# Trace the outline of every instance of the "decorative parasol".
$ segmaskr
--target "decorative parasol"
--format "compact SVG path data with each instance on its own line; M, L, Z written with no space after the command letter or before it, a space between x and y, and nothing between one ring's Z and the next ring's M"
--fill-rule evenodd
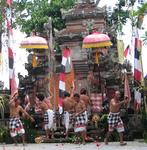
M89 35L84 38L82 48L92 48L107 47L112 45L112 44L110 40L109 36L108 36L105 34L100 33L96 32L93 33Z
M20 48L37 49L48 49L48 44L45 38L40 37L35 35L32 36L28 37L23 40L20 44Z
M101 52L105 53L106 49L104 48L112 45L112 44L108 35L96 32L93 33L89 35L84 38L82 48L88 48L86 49L94 48L96 49L95 54L95 62L98 66L99 69L98 70L99 82L102 94L102 100L103 98L103 92L101 82L100 68L99 65L99 56L100 52Z

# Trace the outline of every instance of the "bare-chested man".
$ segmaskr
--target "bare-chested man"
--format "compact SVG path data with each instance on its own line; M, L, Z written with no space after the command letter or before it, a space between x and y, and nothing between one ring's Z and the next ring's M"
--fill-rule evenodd
M10 119L9 126L10 134L14 141L17 146L17 143L16 136L19 135L22 137L23 146L25 143L25 138L24 133L25 135L25 130L24 130L22 122L21 122L19 113L22 113L23 114L33 122L34 122L34 119L22 108L19 104L18 94L16 92L13 97L12 95L12 97L9 103L10 111Z
M76 93L75 95L74 93L74 97L73 95L75 102L76 100L75 112L76 110L75 119L75 125L74 130L78 135L79 133L78 137L82 136L83 144L85 144L86 132L86 117L85 113L86 109L85 103L80 99L80 95Z
M117 91L116 90L115 95L113 99L111 99L110 104L110 112L108 116L108 123L109 127L105 140L104 139L105 144L108 144L108 141L109 137L112 133L114 129L117 129L118 134L119 132L120 140L120 145L122 146L128 144L123 141L123 136L124 128L123 123L120 116L120 109L121 105L122 105L128 102L127 97L124 101L120 101L120 93L121 92Z
M86 109L87 121L88 123L88 117L90 114L90 110L91 112L90 108L91 110L90 105L90 99L88 95L87 90L83 88L82 90L81 88L80 95L80 100L81 100L85 103Z
M53 97L51 96L47 98L45 98L44 94L38 94L37 97L39 100L39 105L43 112L44 116L44 127L46 134L46 138L50 138L50 135L51 135L51 139L52 138L54 137L54 126L55 128L54 123L54 113L53 108L50 102L50 99ZM51 134L50 133L51 130L52 132L52 134Z
M75 107L76 103L74 99L73 100L73 96L72 98L68 92L65 92L64 95L63 107L64 111L64 123L66 131L66 139L68 136L68 132L69 128L73 127L74 125L74 119Z

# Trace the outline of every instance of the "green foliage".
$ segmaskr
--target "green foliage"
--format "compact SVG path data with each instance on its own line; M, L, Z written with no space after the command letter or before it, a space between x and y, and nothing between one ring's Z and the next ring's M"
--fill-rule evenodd
M147 32L146 30L143 36L142 37L144 46L145 45L147 45Z
M5 139L5 137L8 137L6 136L10 133L8 133L8 129L6 127L2 126L0 128L0 143L3 143Z
M35 143L35 138L39 136L39 134L37 130L37 129L32 128L31 125L30 120L24 119L23 119L25 130L26 139L28 143Z
M116 4L116 7L112 13L111 16L108 17L107 20L108 25L112 27L114 31L122 32L122 28L125 23L126 23L128 18L129 18L129 11L127 10L123 10L124 2L125 2L124 0L120 0L118 4Z
M4 119L4 114L6 109L6 105L8 101L9 97L8 99L7 95L0 95L0 114L2 119Z
M0 3L0 35L3 33L4 29L4 23L5 17L5 13L6 9L5 11L6 5L6 1L5 0L1 0ZM1 38L1 37L0 36L0 38ZM1 47L1 46L0 45L0 47Z
M138 7L137 11L134 12L135 17L136 16L141 15L145 15L147 12L147 3L142 4L140 7Z
M14 9L16 21L14 25L17 26L17 24L21 27L21 31L26 32L24 33L30 34L34 28L37 32L42 33L43 33L44 27L44 23L46 23L47 22L49 17L52 17L53 23L53 27L59 30L61 30L65 25L65 23L63 19L62 18L61 9L67 9L74 5L74 0L52 0L51 4L48 4L48 0L36 0L32 1L28 0L23 0L25 1L14 1Z

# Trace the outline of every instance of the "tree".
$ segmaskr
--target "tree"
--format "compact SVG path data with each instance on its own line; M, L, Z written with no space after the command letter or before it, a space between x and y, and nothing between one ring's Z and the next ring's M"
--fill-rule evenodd
M20 27L21 31L26 32L24 33L30 34L32 30L36 29L35 30L40 33L43 33L44 28L43 25L47 22L49 17L52 17L53 23L53 27L59 30L62 30L60 29L64 28L65 24L64 20L62 18L61 9L68 9L72 7L75 1L76 0L52 0L50 4L48 4L48 0L36 0L32 1L28 0L20 0L22 1L16 0L18 1L14 1L13 6L14 7L13 10L15 13L16 22L15 23L15 28L18 24Z
M120 0L116 5L116 6L113 11L110 15L107 15L107 25L111 27L111 30L115 31L114 32L118 31L116 32L122 33L122 28L124 24L125 26L125 22L126 24L128 17L129 19L129 10L124 10L123 8L125 5L125 0Z

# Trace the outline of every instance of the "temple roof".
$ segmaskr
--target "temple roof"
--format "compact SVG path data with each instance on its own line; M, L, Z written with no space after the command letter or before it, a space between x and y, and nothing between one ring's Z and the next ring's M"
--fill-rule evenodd
M80 3L76 3L74 7L71 9L67 11L62 11L63 18L67 21L66 22L73 20L82 19L89 18L94 17L92 18L97 18L99 15L99 17L103 17L105 13L105 9L103 8L97 7L95 3L93 2L84 2L86 1Z

